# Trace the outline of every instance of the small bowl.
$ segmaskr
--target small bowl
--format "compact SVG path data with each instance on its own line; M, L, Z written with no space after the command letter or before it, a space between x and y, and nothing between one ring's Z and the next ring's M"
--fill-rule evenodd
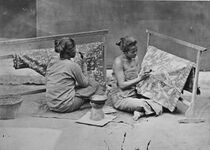
M23 100L22 99L20 95L0 95L0 119L12 119L16 118L17 114L18 111L20 107Z

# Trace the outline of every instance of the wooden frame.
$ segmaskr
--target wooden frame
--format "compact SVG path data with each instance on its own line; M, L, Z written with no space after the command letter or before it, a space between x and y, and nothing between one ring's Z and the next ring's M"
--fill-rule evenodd
M194 117L195 115L195 110L194 112L195 106L195 102L197 94L198 80L199 76L200 64L200 59L202 52L208 51L207 50L207 48L202 47L185 41L169 36L152 31L147 29L146 31L147 35L147 49L150 44L150 37L153 36L151 35L156 36L162 39L169 40L176 43L193 49L197 51L196 64L195 66L196 70L195 75L195 79L193 84L193 88L191 102L187 102L189 101L183 99L183 103L189 106L189 107L185 114L188 117Z
M89 37L99 36L102 38L99 40L97 37L97 41L101 41L103 42L104 46L104 67L103 71L104 75L104 81L106 81L106 34L108 34L108 30L107 29L101 30L74 33L61 34L49 36L45 36L32 38L19 39L11 40L0 41L0 51L5 52L6 52L6 54L2 56L0 56L0 61L2 60L14 58L10 51L12 49L17 49L30 50L37 49L37 42L38 43L44 43L44 48L46 48L46 44L45 42L51 43L51 47L54 42L55 39L58 39L64 37L78 38ZM47 91L45 90L47 89L39 89L39 90L22 93L20 95L34 94ZM39 45L38 47L39 49L43 47L40 47L41 44L38 44Z

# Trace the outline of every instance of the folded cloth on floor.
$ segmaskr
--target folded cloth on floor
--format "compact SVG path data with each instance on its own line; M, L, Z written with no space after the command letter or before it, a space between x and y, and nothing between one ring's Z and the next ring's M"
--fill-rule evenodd
M138 93L143 95L152 99L163 106L167 108L171 111L174 111L175 108L179 97L180 97L182 92L186 86L186 90L192 91L192 84L194 76L193 69L193 67L194 63L174 55L170 54L159 49L153 46L149 46L146 54L143 60L142 64L142 68L140 74L149 70L152 69L151 76L147 79L139 83L136 88Z

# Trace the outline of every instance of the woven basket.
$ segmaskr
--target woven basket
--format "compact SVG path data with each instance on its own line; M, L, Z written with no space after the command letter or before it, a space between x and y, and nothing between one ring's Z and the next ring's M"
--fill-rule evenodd
M21 105L22 101L22 99L20 95L0 95L0 119L12 119L16 118L17 114L18 111Z

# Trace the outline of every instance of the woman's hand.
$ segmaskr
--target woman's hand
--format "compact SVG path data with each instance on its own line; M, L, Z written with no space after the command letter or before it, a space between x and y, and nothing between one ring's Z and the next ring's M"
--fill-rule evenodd
M150 77L150 73L147 72L142 75L139 75L138 78L139 78L139 82L147 79Z

